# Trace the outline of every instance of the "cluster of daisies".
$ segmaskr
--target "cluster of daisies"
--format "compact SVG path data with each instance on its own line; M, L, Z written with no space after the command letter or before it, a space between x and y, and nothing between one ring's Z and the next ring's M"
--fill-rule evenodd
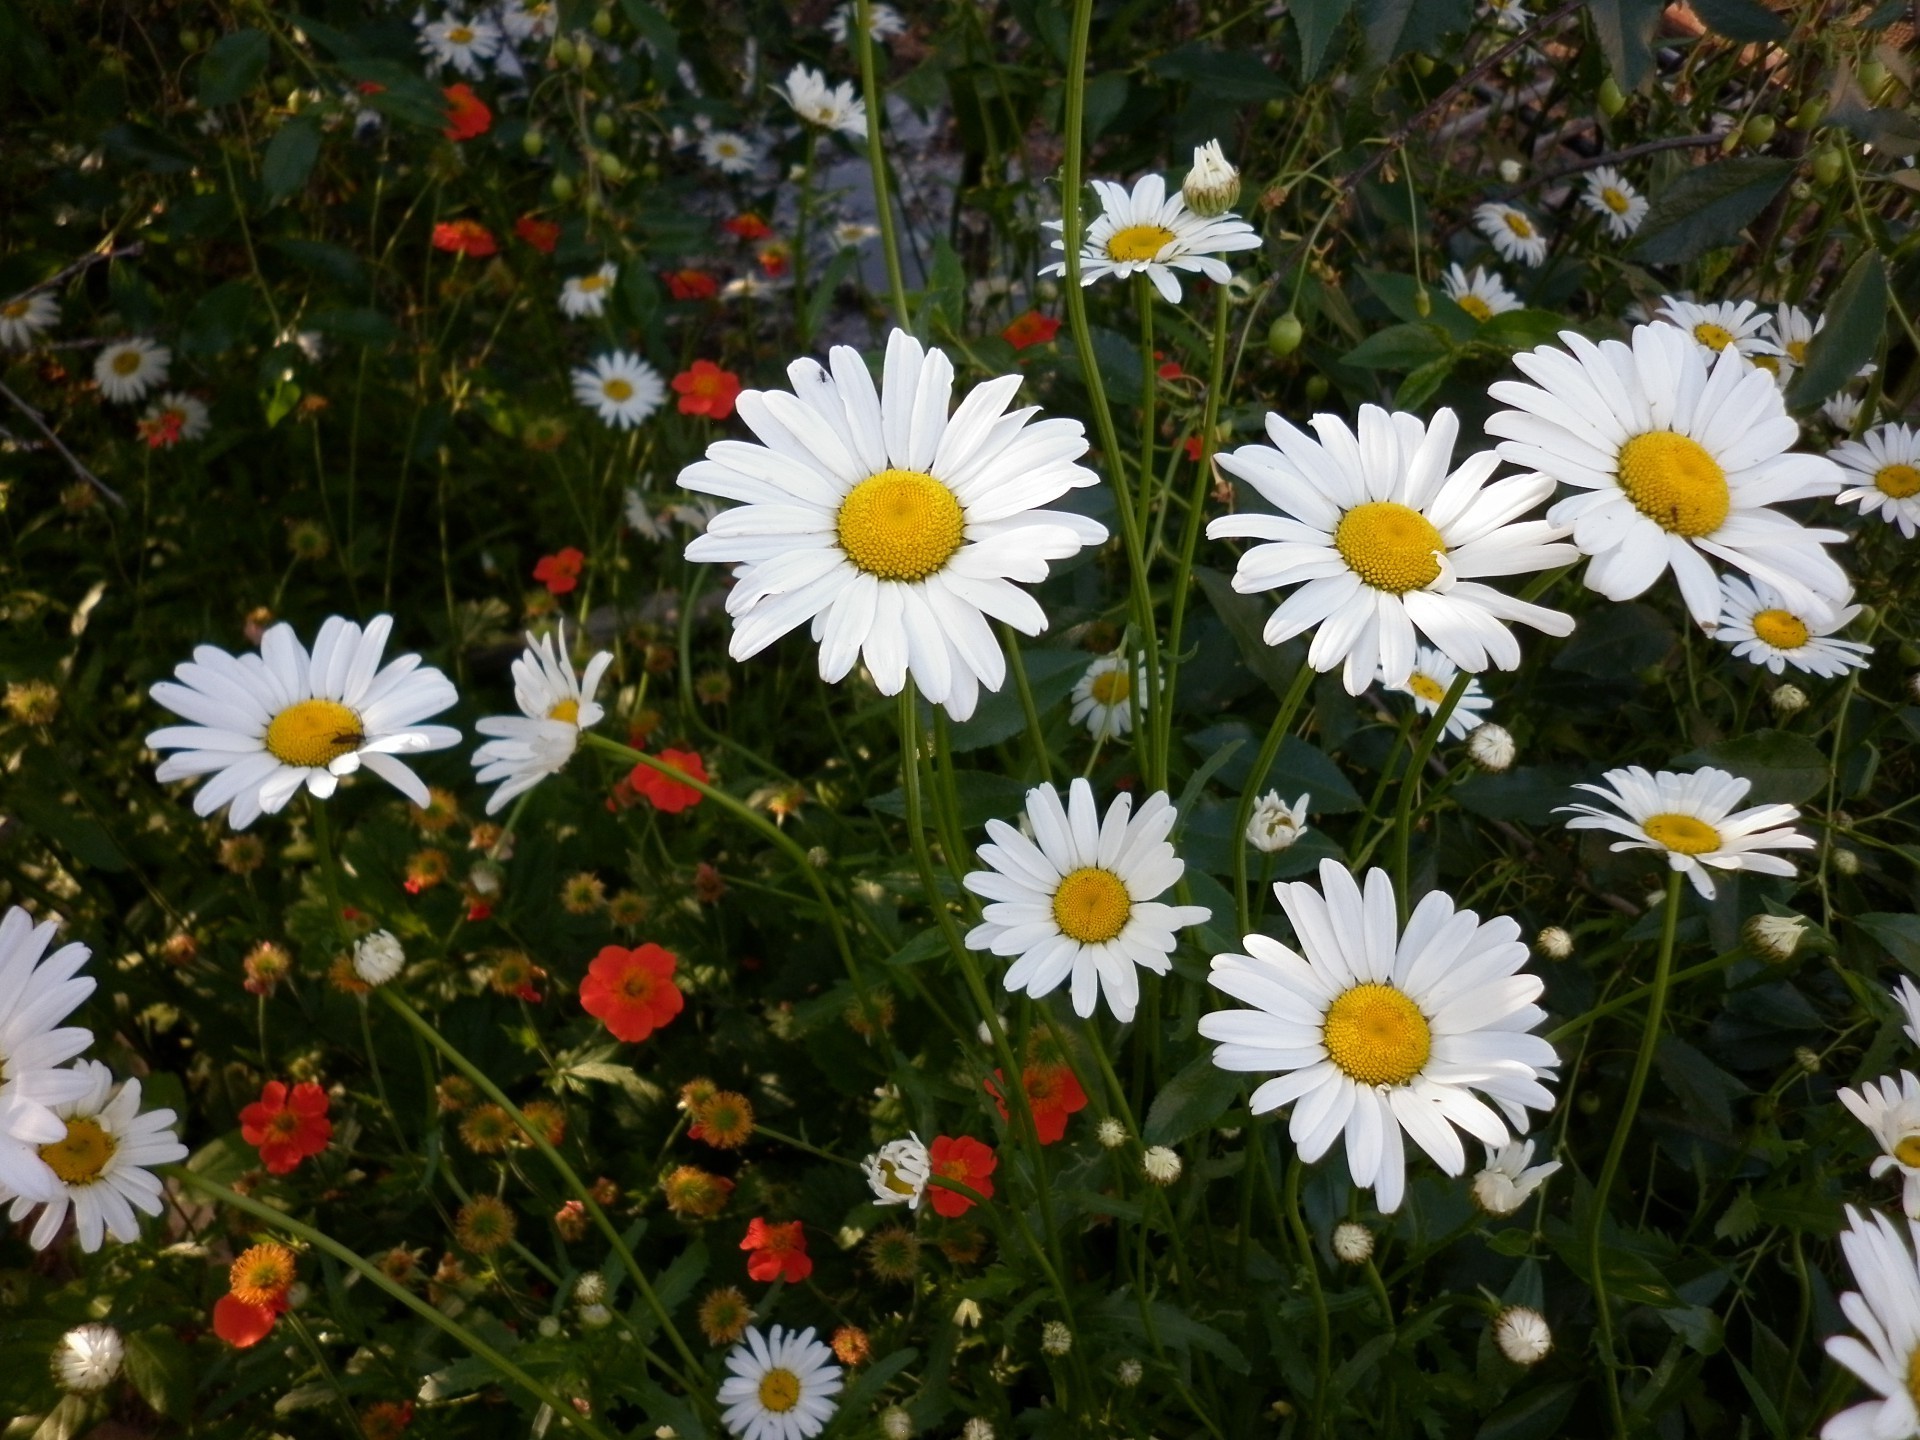
M173 358L170 349L149 336L133 336L105 343L94 360L93 377L102 399L114 405L136 404L166 385ZM203 400L184 391L169 391L153 397L136 423L136 433L144 443L157 450L204 438L210 427L209 409ZM29 350L41 343L61 318L58 299L42 286L0 303L0 350Z

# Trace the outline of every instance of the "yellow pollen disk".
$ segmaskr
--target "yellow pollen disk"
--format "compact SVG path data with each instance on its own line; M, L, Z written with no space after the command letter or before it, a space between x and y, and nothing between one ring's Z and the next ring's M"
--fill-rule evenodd
M1892 498L1899 499L1909 498L1920 492L1920 468L1905 463L1895 463L1883 467L1875 474L1873 483L1880 492Z
M1806 340L1790 340L1784 347L1789 358L1797 365L1804 365L1806 360L1810 342Z
M1751 363L1756 367L1764 370L1777 377L1780 372L1780 357L1762 354L1749 357Z
M130 376L137 372L141 367L143 357L139 351L129 348L118 353L111 362L111 369L119 376Z
M579 702L570 698L559 701L548 711L547 718L578 724Z
M1174 232L1158 224L1136 224L1116 231L1108 240L1106 249L1110 260L1121 263L1136 263L1152 261L1165 246L1177 238Z
M851 489L837 512L836 529L840 547L857 568L884 581L918 582L940 571L962 544L966 520L959 502L947 485L923 472L890 468L869 476Z
M1920 1346L1909 1357L1907 1369L1907 1389L1916 1406L1920 1406Z
M1720 325L1710 322L1701 322L1693 327L1692 333L1695 339L1717 352L1726 348L1734 339L1732 332Z
M1349 568L1371 587L1397 594L1424 588L1441 576L1440 558L1447 548L1439 531L1422 513L1396 502L1380 501L1357 505L1344 513L1334 532L1334 545Z
M1124 929L1130 916L1132 902L1124 883L1111 871L1096 867L1083 867L1068 874L1055 892L1052 907L1054 918L1063 934L1084 944L1098 944L1113 940Z
M1896 1160L1903 1165L1912 1168L1920 1168L1920 1134L1910 1134L1903 1137L1893 1148L1891 1153Z
M366 742L359 715L345 705L326 699L307 699L278 712L269 725L264 740L267 750L285 764L305 768L325 768L338 758L353 751Z
M1706 449L1690 438L1666 429L1637 434L1622 446L1617 459L1617 476L1623 492L1640 512L1669 532L1689 539L1713 533L1725 520L1731 508L1731 495L1724 470Z
M96 1120L84 1118L67 1120L67 1134L63 1140L39 1147L39 1156L66 1186L89 1186L98 1180L117 1149L117 1143Z
M881 1160L878 1165L883 1175L882 1183L892 1193L910 1196L915 1193L915 1187L900 1178L896 1165L890 1160Z
M1437 706L1445 699L1447 688L1432 677L1419 672L1413 672L1409 677L1407 688L1419 698Z
M1346 990L1330 1004L1323 1025L1323 1042L1333 1063L1358 1084L1394 1086L1406 1084L1425 1068L1432 1050L1432 1033L1428 1021L1410 997L1390 984L1363 983Z
M1770 646L1779 650L1794 650L1806 645L1810 637L1809 628L1803 621L1788 611L1776 608L1759 611L1754 615L1752 623L1756 636Z
M580 278L577 282L577 290L588 293L596 292L606 285L606 277L602 274L597 272Z
M1534 229L1525 216L1510 210L1502 215L1502 220L1511 233L1520 238L1529 239L1534 237Z
M1128 702L1131 692L1131 675L1125 668L1103 672L1094 677L1090 689L1091 696L1101 705L1110 707L1124 705Z
M450 43L458 45L466 45L474 39L474 32L471 28L463 26L455 26L447 32L447 38Z
M767 1410L777 1414L792 1410L798 1403L800 1396L800 1382L796 1373L784 1368L773 1368L763 1376L758 1388L758 1397L762 1406Z
M1722 844L1719 830L1693 816L1669 812L1652 816L1641 822L1641 828L1648 838L1671 852L1692 856L1713 851Z
M1630 207L1630 201L1621 191L1613 187L1602 187L1600 198L1607 209L1616 214L1626 214Z
M606 398L616 402L623 402L633 397L635 387L624 378L615 377L604 381L603 392Z
M9 319L16 319L26 314L29 308L30 300L23 298L8 303L0 307L0 316Z
M1456 298L1456 304L1464 311L1480 322L1484 323L1492 318L1493 312L1488 302L1477 294L1467 293Z

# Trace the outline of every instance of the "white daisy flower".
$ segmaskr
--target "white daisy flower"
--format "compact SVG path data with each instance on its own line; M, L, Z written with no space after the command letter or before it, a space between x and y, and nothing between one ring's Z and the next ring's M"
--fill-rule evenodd
M702 137L698 145L700 156L705 162L725 174L751 174L759 162L760 154L756 147L744 137L732 131L712 131Z
M1475 320L1483 323L1496 315L1524 308L1523 301L1507 288L1499 275L1476 265L1470 273L1454 262L1442 279L1442 285L1448 297Z
M1548 251L1548 240L1536 221L1520 208L1501 202L1488 202L1477 207L1474 212L1475 225L1503 259L1536 267L1543 263Z
M486 813L495 814L512 799L567 766L576 748L580 732L600 722L605 712L593 697L614 656L603 650L591 657L583 674L576 677L569 659L564 621L555 636L527 637L527 649L513 663L514 691L521 715L486 717L475 723L476 732L492 738L471 756L479 785L502 782L487 802Z
M71 1208L81 1249L92 1254L107 1236L126 1244L140 1237L135 1210L158 1216L162 1207L160 1182L147 1167L184 1160L189 1152L171 1130L177 1116L169 1108L140 1113L141 1085L135 1078L115 1087L111 1071L101 1062L82 1060L72 1067L86 1084L83 1093L55 1108L67 1127L64 1139L39 1147L39 1157L55 1177L54 1194L42 1202L24 1194L14 1198L9 1217L14 1223L23 1220L38 1204L43 1207L28 1239L35 1249L45 1250L53 1243Z
M1904 1211L1910 1220L1920 1219L1920 1079L1904 1069L1897 1078L1889 1076L1865 1083L1859 1089L1841 1088L1836 1095L1851 1114L1872 1133L1884 1152L1873 1161L1869 1173L1875 1179L1897 1168L1902 1175Z
M1497 1218L1514 1214L1543 1182L1563 1166L1558 1160L1532 1167L1535 1142L1530 1139L1514 1139L1499 1147L1487 1146L1487 1166L1475 1174L1471 1188L1476 1203L1488 1214Z
M1515 33L1522 31L1531 23L1532 17L1521 0L1487 0L1480 12L1492 20L1500 29Z
M1422 645L1417 648L1413 667L1404 683L1386 687L1413 696L1416 712L1425 715L1435 715L1459 672L1459 668L1437 650ZM1481 689L1477 678L1471 680L1450 714L1443 735L1450 739L1461 739L1481 725L1493 702Z
M507 38L517 43L535 42L549 39L556 33L559 18L558 5L551 0L515 0L499 9L498 16L500 27Z
M1846 575L1821 547L1846 539L1839 530L1807 529L1769 505L1834 493L1840 487L1840 469L1824 457L1789 452L1800 433L1771 377L1730 353L1711 361L1705 349L1672 325L1636 326L1630 342L1593 342L1571 330L1559 336L1572 355L1549 346L1518 354L1513 361L1536 385L1504 380L1489 386L1490 398L1519 408L1495 413L1485 423L1503 458L1585 492L1557 502L1547 518L1572 528L1573 544L1591 557L1584 583L1614 601L1637 598L1671 567L1694 620L1711 626L1720 612L1720 587L1708 556L1736 565L1802 606L1849 591Z
M102 396L111 403L129 403L139 400L166 380L171 360L171 350L146 337L135 337L105 346L96 358L94 374Z
M1787 828L1800 816L1794 805L1776 804L1733 810L1752 786L1749 780L1709 766L1685 775L1667 771L1652 773L1637 765L1606 771L1603 784L1582 783L1574 787L1599 795L1612 809L1581 802L1559 808L1557 813L1571 813L1568 829L1602 829L1627 837L1609 847L1616 852L1645 848L1665 852L1670 869L1685 873L1702 898L1712 899L1716 888L1707 868L1789 877L1796 872L1791 862L1765 850L1815 848L1814 839Z
M597 317L602 316L618 275L618 268L611 262L605 262L595 271L583 276L568 278L564 281L558 303L563 313L572 318Z
M1903 1031L1912 1043L1920 1047L1920 989L1909 977L1900 976L1898 989L1889 993L1892 999L1900 1008L1906 1020Z
M1273 445L1248 445L1215 457L1218 466L1250 484L1283 514L1234 513L1209 522L1208 538L1237 536L1269 541L1243 553L1232 584L1241 594L1298 585L1267 621L1263 637L1274 646L1317 626L1307 658L1315 670L1327 671L1344 662L1346 691L1358 696L1382 674L1389 685L1404 686L1414 667L1417 629L1462 669L1516 668L1521 648L1506 623L1520 621L1556 637L1572 633L1572 618L1504 594L1479 580L1546 569L1578 558L1573 546L1556 543L1566 530L1545 521L1516 519L1552 494L1552 481L1538 474L1488 481L1500 461L1493 451L1478 452L1447 473L1459 426L1453 410L1441 408L1428 426L1413 415L1366 405L1360 409L1358 437L1332 414L1312 417L1318 441L1271 413L1266 422Z
M833 1399L843 1387L843 1372L827 1346L817 1341L812 1327L794 1333L774 1324L764 1336L758 1327L751 1327L727 1356L728 1376L719 1384L717 1397L726 1429L741 1440L807 1440L822 1430L838 1408Z
M880 43L905 32L906 24L899 11L886 3L872 3L869 8L868 34L873 42ZM852 2L841 6L827 21L826 29L835 44L846 45L851 34L857 8Z
M980 686L997 691L1005 679L1005 657L987 621L998 619L1031 636L1047 628L1040 604L1012 583L1044 580L1048 561L1065 559L1108 537L1102 524L1077 515L1038 508L1099 478L1074 461L1088 449L1083 426L1071 418L1030 422L1037 409L1006 411L1024 377L1002 376L975 387L949 417L953 370L949 357L896 329L889 339L880 392L856 350L834 346L828 370L809 358L794 361L787 371L795 392L746 390L736 400L740 416L762 444L720 440L679 476L682 488L747 503L716 515L686 552L689 559L741 566L726 604L736 623L729 654L742 661L809 620L823 680L837 683L862 657L882 695L898 695L910 672L921 693L960 720L972 715Z
M480 78L483 73L483 62L493 58L500 51L502 40L501 29L489 20L461 18L449 12L438 20L421 25L418 40L419 49L437 65L450 65L459 73L470 78Z
M657 517L649 508L644 494L639 488L629 488L625 493L624 515L629 528L646 540L660 544L671 538L671 507L663 507Z
M573 390L579 403L595 410L603 423L624 430L643 423L657 410L665 398L666 386L660 374L647 362L636 354L619 350L595 357L588 366L575 369L572 373Z
M842 248L851 248L859 246L876 237L879 233L878 227L864 222L852 221L842 221L834 225L831 230L836 245Z
M1649 210L1649 203L1615 168L1603 166L1590 171L1586 178L1581 200L1587 207L1602 216L1609 234L1615 239L1627 239L1637 231Z
M1310 793L1303 793L1291 806L1282 800L1276 789L1257 799L1249 820L1245 838L1255 849L1265 853L1276 853L1291 847L1308 828L1307 819Z
M982 922L966 935L967 947L1018 958L1002 979L1007 990L1040 999L1071 976L1072 1007L1082 1019L1092 1016L1099 995L1120 1023L1132 1020L1140 991L1136 966L1164 975L1170 968L1177 930L1208 921L1210 912L1203 906L1161 904L1155 899L1178 881L1186 867L1166 839L1177 820L1177 810L1164 792L1156 792L1132 815L1133 796L1118 794L1101 819L1089 781L1075 778L1064 808L1054 786L1043 784L1028 791L1025 813L1033 839L999 819L986 822L991 841L976 852L988 867L963 876L966 889L987 899Z
M205 437L210 429L210 416L208 406L195 396L182 392L168 392L155 399L143 413L142 420L151 426L173 418L177 423L176 437L182 441L196 441Z
M883 1205L905 1204L917 1212L931 1174L930 1152L914 1132L906 1137L887 1142L861 1162L876 1203Z
M844 81L834 87L829 86L823 72L798 64L792 70L783 86L774 86L802 120L827 130L839 131L855 139L865 140L867 120L864 102L858 97L853 81Z
M1169 195L1163 176L1148 173L1136 182L1131 192L1116 182L1093 180L1103 211L1087 225L1082 238L1080 273L1083 288L1108 275L1124 280L1137 272L1147 275L1167 303L1179 303L1182 291L1175 270L1196 272L1221 285L1233 276L1219 254L1258 249L1264 242L1251 225L1230 212L1206 219L1192 213L1178 189ZM1040 267L1039 275L1066 275L1065 258ZM1046 229L1063 231L1064 220L1044 221ZM1064 235L1051 241L1052 249L1065 251Z
M1124 655L1116 653L1097 657L1076 683L1071 695L1070 724L1085 724L1091 737L1098 742L1129 735L1133 726L1133 708L1136 704L1143 717L1148 707L1148 694L1142 686L1144 657L1136 654L1130 666Z
M1778 348L1767 336L1773 322L1772 316L1760 310L1754 301L1703 303L1664 295L1655 319L1685 331L1698 343L1716 354L1730 349L1752 360L1762 356L1777 356Z
M1842 468L1847 486L1836 497L1838 504L1857 504L1863 516L1879 512L1888 524L1897 524L1904 538L1912 539L1920 527L1920 428L1891 423L1868 431L1858 440L1845 441L1830 451L1830 458Z
M1767 338L1784 362L1780 368L1782 384L1794 368L1804 367L1812 339L1824 326L1824 316L1816 318L1794 305L1782 302L1767 319Z
M1788 665L1828 679L1867 665L1873 649L1869 644L1831 637L1859 615L1860 605L1825 605L1796 609L1770 587L1723 576L1723 606L1714 638L1733 647L1735 654L1780 676Z
M386 984L400 974L406 963L404 946L389 930L377 930L355 941L352 954L352 964L355 973L362 982L375 987Z
M119 1332L109 1324L92 1323L82 1325L66 1332L55 1346L51 1359L52 1369L56 1383L68 1393L91 1393L105 1389L120 1373L124 1357L124 1343Z
M1552 1352L1553 1340L1549 1324L1541 1312L1525 1306L1510 1306L1500 1311L1493 1329L1495 1343L1503 1355L1516 1366L1529 1367L1542 1361Z
M1843 391L1834 395L1822 404L1821 413L1830 425L1844 433L1850 434L1856 427L1859 421L1863 405L1861 397Z
M1539 978L1519 972L1529 956L1515 920L1499 916L1485 923L1438 890L1425 894L1400 934L1392 883L1383 869L1370 869L1363 889L1345 867L1329 859L1320 865L1321 891L1302 881L1273 887L1301 945L1300 953L1262 934L1244 937L1249 953L1216 955L1210 984L1255 1008L1217 1011L1200 1018L1199 1034L1218 1043L1213 1064L1227 1071L1284 1072L1256 1087L1249 1102L1256 1115L1293 1104L1289 1133L1303 1161L1317 1162L1344 1131L1349 1168L1356 1184L1374 1189L1377 1208L1391 1214L1402 1201L1405 1178L1404 1131L1449 1175L1461 1175L1468 1161L1455 1125L1492 1147L1527 1127L1526 1109L1549 1110L1554 1099L1542 1084L1560 1063L1550 1043L1528 1032L1546 1016L1534 1002L1544 988Z
M59 321L59 306L54 297L43 291L17 297L0 305L0 348L24 349L30 347L40 335Z
M72 942L46 955L59 927L52 919L36 925L26 910L13 905L0 920L0 1198L12 1193L43 1201L52 1197L54 1176L37 1155L38 1147L59 1141L67 1129L52 1107L78 1099L86 1090L85 1077L64 1066L93 1042L92 1032L85 1027L60 1025L96 989L95 979L77 974L92 953L86 946Z
M453 746L461 736L454 728L419 723L456 703L455 689L443 674L411 654L379 666L392 626L392 617L380 614L365 627L336 616L322 623L310 657L288 623L275 624L261 638L259 654L235 656L205 644L174 670L178 683L161 681L150 690L155 702L193 723L156 730L145 738L149 748L179 751L163 760L155 774L161 783L212 774L194 796L194 812L204 817L227 805L229 826L243 830L262 813L277 814L303 785L320 801L333 795L340 777L366 767L422 808L430 802L426 785L398 758Z
M1850 1227L1840 1234L1840 1244L1859 1290L1841 1295L1839 1308L1865 1339L1842 1335L1829 1337L1824 1345L1830 1357L1858 1377L1879 1396L1831 1417L1820 1431L1822 1440L1903 1440L1920 1432L1920 1386L1913 1383L1920 1374L1920 1277L1910 1245L1893 1222L1878 1214L1865 1214L1849 1204L1846 1211ZM1908 1233L1920 1242L1920 1228L1909 1222Z

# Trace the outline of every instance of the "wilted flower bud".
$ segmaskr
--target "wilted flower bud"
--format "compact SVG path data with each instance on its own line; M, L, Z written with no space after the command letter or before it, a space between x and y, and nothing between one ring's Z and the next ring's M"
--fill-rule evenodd
M52 1368L55 1381L62 1389L71 1393L87 1393L101 1391L120 1374L124 1356L124 1345L120 1334L113 1326L102 1324L84 1324L65 1333L52 1352Z
M1802 917L1758 914L1748 918L1743 927L1743 938L1751 949L1763 958L1783 963L1793 956L1808 924Z
M1174 1183L1182 1172L1182 1162L1176 1151L1164 1146L1155 1146L1147 1149L1143 1157L1142 1167L1146 1178L1154 1184L1165 1186Z
M1116 1118L1109 1116L1100 1121L1096 1131L1096 1139L1105 1148L1114 1149L1125 1143L1127 1136L1123 1123Z
M1573 938L1566 929L1556 926L1542 928L1536 937L1535 948L1547 958L1558 961L1567 959L1572 955L1574 948Z
M1041 1350L1047 1355L1057 1357L1067 1355L1072 1348L1073 1338L1070 1329L1062 1322L1055 1320L1043 1324L1041 1339Z
M1311 795L1303 793L1291 807L1281 800L1277 791L1270 791L1256 802L1245 833L1248 843L1263 853L1273 853L1287 849L1296 842L1307 827L1307 810Z
M605 1301L607 1294L607 1286L604 1278L598 1271L587 1271L580 1274L576 1281L573 1293L573 1300L582 1306L599 1305Z
M1844 876L1858 875L1861 865L1857 852L1837 847L1832 854L1832 862L1835 870Z
M1805 692L1796 685L1782 684L1772 691L1769 698L1773 710L1782 717L1793 715L1807 708L1809 701Z
M1524 169L1518 160L1511 158L1506 158L1499 162L1498 170L1501 180L1508 185L1517 183L1521 179Z
M1193 165L1182 185L1182 194L1188 208L1202 218L1216 217L1231 209L1237 202L1240 192L1240 176L1238 170L1228 163L1217 139L1195 148Z
M977 1302L970 1298L964 1298L954 1310L953 1320L956 1325L967 1328L977 1328L982 1322L982 1312Z
M1486 722L1475 728L1469 736L1467 744L1468 753L1473 762L1485 770L1495 773L1505 772L1512 764L1517 752L1511 733L1497 724Z
M1143 1377L1143 1366L1138 1359L1128 1358L1121 1361L1116 1368L1115 1377L1117 1383L1126 1388L1132 1388L1138 1385Z
M387 930L378 930L360 939L355 945L353 953L353 964L356 975L368 985L377 986L388 982L400 973L405 963L405 953L398 939Z
M1495 1322L1494 1338L1503 1355L1516 1365L1531 1366L1546 1358L1552 1349L1552 1334L1547 1322L1538 1311L1522 1306L1512 1306L1502 1311Z
M1336 1226L1331 1236L1331 1246L1336 1258L1347 1264L1358 1265L1366 1263L1371 1257L1374 1249L1374 1236L1368 1228L1355 1222L1347 1221Z

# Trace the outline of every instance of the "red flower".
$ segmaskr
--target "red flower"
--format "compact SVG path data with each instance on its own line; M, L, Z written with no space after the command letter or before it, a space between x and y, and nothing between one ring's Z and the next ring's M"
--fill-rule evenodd
M497 253L498 245L491 233L477 221L463 219L434 225L431 244L437 249L474 258L483 258Z
M994 1187L990 1177L997 1165L997 1156L991 1147L974 1138L937 1136L929 1148L932 1175L964 1184L984 1198L992 1198ZM925 1193L936 1213L946 1218L958 1218L976 1203L963 1193L938 1185L929 1185Z
M788 273L791 263L791 248L783 242L776 241L762 248L757 255L757 260L764 274L770 278L781 278Z
M1189 460L1198 463L1202 457L1202 437L1196 434L1187 438L1184 443L1185 454Z
M742 388L738 375L702 358L694 362L691 368L673 377L672 387L680 396L678 408L681 414L705 416L714 420L724 420L733 413L736 399Z
M771 227L755 213L747 212L724 221L721 228L728 233L741 239L751 241L762 239L772 233Z
M813 1263L806 1253L806 1240L801 1221L770 1224L757 1216L751 1221L740 1248L751 1253L747 1265L749 1278L765 1282L781 1279L796 1284L811 1274Z
M525 243L544 254L553 254L562 229L558 223L539 219L531 215L523 215L515 222L515 235Z
M327 1118L329 1102L325 1091L315 1082L303 1082L290 1088L283 1082L276 1080L265 1083L259 1100L243 1108L240 1114L243 1140L259 1149L261 1161L272 1174L290 1174L304 1158L322 1153L331 1139L331 1122Z
M1040 1062L1029 1065L1022 1070L1021 1084L1027 1096L1039 1144L1050 1144L1062 1139L1069 1116L1087 1106L1087 1097L1071 1068L1065 1064ZM992 1080L985 1082L985 1087L994 1100L1002 1119L1008 1118L1009 1112L997 1082L1003 1081L1002 1071L996 1069Z
M1017 350L1052 341L1061 326L1061 320L1042 315L1036 310L1030 310L1011 322L1002 332L1002 337Z
M577 588L579 576L584 566L585 556L578 548L566 547L556 554L542 557L534 567L533 578L544 584L551 594L560 595L568 593Z
M1183 373L1180 366L1177 362L1169 361L1158 366L1156 372L1159 377L1165 379L1179 378Z
M680 1013L685 999L674 982L676 955L651 941L631 950L613 946L603 947L590 964L588 974L580 988L580 1000L586 1011L600 1019L617 1039L629 1043L641 1042Z
M465 83L458 83L444 89L443 94L448 106L449 124L443 133L451 140L462 142L475 138L487 132L491 127L493 116L488 106Z
M718 280L712 275L696 268L686 268L672 272L668 272L663 276L671 298L678 300L704 300L713 298L718 292Z
M288 1307L284 1296L275 1303L263 1305L248 1304L230 1293L223 1296L215 1303L212 1314L212 1327L218 1336L236 1348L248 1348L266 1337L274 1328L278 1315Z
M170 448L179 443L184 419L183 413L177 409L167 409L149 419L143 419L136 424L138 433L151 449Z
M669 814L676 814L700 802L702 796L696 788L674 780L647 764L637 764L629 774L628 781L633 790L647 799L657 809ZM657 758L665 765L704 784L709 778L699 753L664 748Z

